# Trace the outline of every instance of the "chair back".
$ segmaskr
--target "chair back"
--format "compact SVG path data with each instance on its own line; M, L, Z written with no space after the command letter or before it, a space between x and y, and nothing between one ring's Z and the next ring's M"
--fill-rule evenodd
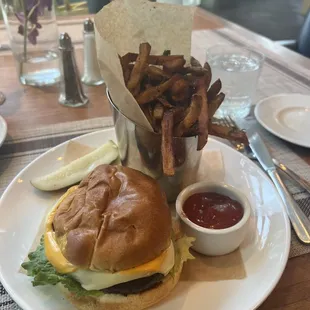
M305 21L302 27L297 44L298 52L303 55L310 58L310 10L309 10L306 16Z

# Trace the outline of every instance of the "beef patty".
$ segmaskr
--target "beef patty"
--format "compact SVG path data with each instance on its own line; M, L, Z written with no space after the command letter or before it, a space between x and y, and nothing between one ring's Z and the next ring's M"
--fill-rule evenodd
M164 275L160 273L156 273L152 275L147 277L141 278L127 282L119 284L106 288L102 290L104 293L117 294L123 295L126 296L130 294L137 294L145 291L155 287L161 283L164 277Z

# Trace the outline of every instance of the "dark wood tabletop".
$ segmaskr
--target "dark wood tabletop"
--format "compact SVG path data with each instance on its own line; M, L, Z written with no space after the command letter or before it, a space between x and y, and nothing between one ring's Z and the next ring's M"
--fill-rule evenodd
M90 104L86 107L71 109L58 104L58 87L38 88L22 86L18 81L15 63L13 58L10 53L0 53L0 74L1 78L0 89L6 95L7 99L5 103L0 107L0 113L7 121L9 135L11 129L18 130L24 130L37 125L62 123L110 115L110 108L105 93L105 86L93 87L85 87L85 90L90 100ZM310 254L290 259L279 283L275 289L259 309L264 310L278 309L287 310L303 310L310 309ZM294 62L299 64L310 70L310 61L303 57L276 44L268 39L253 33L245 29L200 9L195 17L195 30L227 27L240 33L250 40L254 40L269 49L279 57L288 62ZM290 145L293 150L308 163L310 164L310 150ZM82 49L76 48L76 54L78 63L81 69L82 61ZM68 24L73 28L75 18L73 16L71 22L60 21L60 27L64 27ZM79 27L77 31L81 31Z

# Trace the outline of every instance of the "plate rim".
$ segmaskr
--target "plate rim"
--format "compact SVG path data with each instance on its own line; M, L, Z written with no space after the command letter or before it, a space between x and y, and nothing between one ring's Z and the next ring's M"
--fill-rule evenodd
M271 293L274 289L278 283L287 265L290 250L291 240L291 231L290 222L286 213L285 208L277 191L271 180L265 175L263 171L257 167L260 174L265 177L265 179L273 189L278 198L280 205L281 205L284 222L285 231L286 247L283 253L284 260L282 265L277 276L270 282L269 286L262 297L256 302L250 310L255 309L261 305ZM40 155L24 167L13 179L6 188L1 196L0 201L0 214L4 206L5 199L9 194L13 185L22 173L48 153L52 152L56 149L69 143L69 141L73 141L81 139L81 137L95 135L101 132L114 131L114 127L110 127L99 130L93 131L89 133L67 140L57 145L46 151ZM2 268L0 268L0 282L5 289L9 295L16 303L20 307L24 310L33 310L27 306L30 305L17 295L13 291L3 276L2 272ZM208 138L216 144L220 144L223 148L230 151L235 152L245 160L249 162L254 165L254 163L247 157L226 144L222 142L212 136Z
M278 94L266 97L258 101L256 105L255 104L254 113L255 117L261 126L263 127L272 134L286 141L295 145L301 146L306 148L310 148L310 142L308 143L303 143L305 142L299 140L297 141L280 133L272 128L261 118L259 114L263 104L268 100L279 97L294 96L298 95L299 96L305 96L310 98L310 96L305 94L297 93L281 93L279 94Z

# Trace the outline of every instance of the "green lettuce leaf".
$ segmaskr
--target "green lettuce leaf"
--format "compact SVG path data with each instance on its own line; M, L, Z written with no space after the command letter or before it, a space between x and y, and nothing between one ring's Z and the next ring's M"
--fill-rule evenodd
M68 290L78 296L98 296L104 294L100 291L96 290L89 291L84 289L78 281L77 281L68 274L64 274L58 273L51 263L47 259L45 255L44 244L44 237L42 236L40 243L36 250L28 254L29 261L25 262L20 266L27 271L27 275L33 277L33 281L32 282L33 286L46 285L55 285L59 283L63 284Z
M173 278L179 265L182 264L188 260L195 259L195 257L191 254L189 250L196 238L184 236L178 239L177 240L173 239L175 251L175 263L173 268L171 269L170 274L171 274Z

